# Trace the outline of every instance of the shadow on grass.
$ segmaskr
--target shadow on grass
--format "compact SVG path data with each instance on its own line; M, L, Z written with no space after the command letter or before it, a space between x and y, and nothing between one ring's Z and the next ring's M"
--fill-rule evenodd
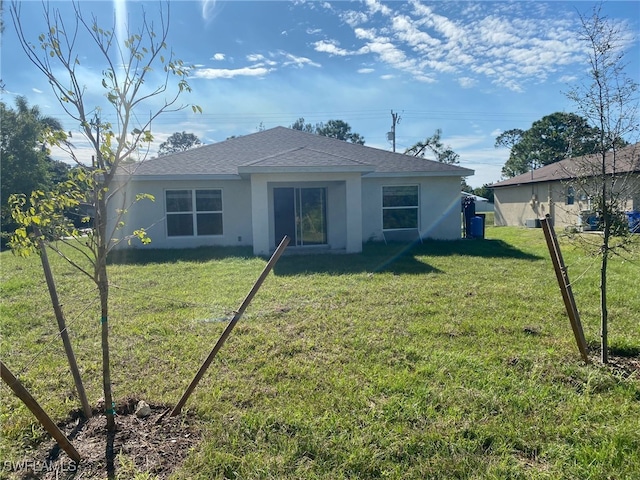
M392 243L387 245L373 244L364 245L362 254L344 254L300 255L282 256L274 268L274 275L289 276L314 273L322 273L334 275L346 274L387 272L395 274L415 275L429 273L441 273L441 271L416 257L410 244Z
M447 256L456 255L489 258L508 258L533 261L542 259L543 257L524 252L501 240L494 239L470 240L461 239L452 241L441 241L429 240L415 246L413 250L416 255L439 256Z
M111 252L108 258L108 263L116 265L132 265L165 264L181 262L189 262L204 263L213 260L220 260L230 258L254 258L252 247L196 247L198 248L174 249L163 249L143 248L118 250Z
M422 243L366 243L361 254L319 254L315 253L283 256L276 265L273 273L284 276L313 273L344 274L370 272L389 272L397 274L411 274L442 273L419 257L448 256L467 256L487 258L509 258L533 261L542 258L523 252L500 240L472 240L438 241L429 240ZM150 264L167 264L181 262L204 262L232 258L254 258L251 247L200 247L191 249L140 249L115 251L109 257L109 264L145 265Z
M640 357L640 346L623 343L615 343L609 346L609 350L612 355L623 357Z
M397 274L409 274L442 273L440 270L425 262L421 257L448 256L467 256L487 258L509 258L532 261L542 259L540 257L523 252L500 240L478 240L438 241L429 240L422 243L391 243L387 245L380 243L368 243L363 246L363 252L359 254L341 255L321 255L289 256L281 258L274 270L276 275L293 275L307 273L322 273L337 274L371 272L389 272Z

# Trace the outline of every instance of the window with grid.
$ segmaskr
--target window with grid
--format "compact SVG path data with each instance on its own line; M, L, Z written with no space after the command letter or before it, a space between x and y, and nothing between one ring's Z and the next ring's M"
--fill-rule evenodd
M408 185L404 186L383 186L383 203L382 207L383 223L383 230L417 229L419 226L418 222L419 214L419 190L417 185Z
M169 190L165 191L167 227L167 236L210 236L223 234L222 209L222 191L218 189L198 189L194 190Z

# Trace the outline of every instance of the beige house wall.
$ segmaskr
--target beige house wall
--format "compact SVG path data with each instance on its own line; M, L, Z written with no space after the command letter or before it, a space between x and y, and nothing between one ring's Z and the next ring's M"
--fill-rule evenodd
M495 226L527 226L527 220L532 220L550 215L555 226L560 228L582 225L581 212L592 210L593 206L587 196L580 192L578 188L574 188L573 205L568 201L570 184L563 182L555 181L496 188L494 192L495 198ZM628 182L617 187L630 192L623 209L628 211L640 209L640 176L626 178Z

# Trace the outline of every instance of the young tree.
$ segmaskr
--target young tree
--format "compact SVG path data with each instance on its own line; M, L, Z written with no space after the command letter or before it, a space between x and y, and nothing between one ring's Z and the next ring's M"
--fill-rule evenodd
M427 149L436 157L436 160L442 163L453 164L459 163L459 155L452 150L450 146L445 146L442 142L442 129L437 129L432 136L427 138L422 142L418 142L404 152L405 154L423 158Z
M623 249L629 238L629 227L621 222L628 199L640 195L637 176L640 171L640 153L636 145L622 148L619 139L630 139L636 141L639 129L638 108L638 84L625 73L626 64L624 60L626 35L619 25L602 15L600 7L595 7L590 17L581 15L580 38L588 49L588 74L583 82L569 91L568 96L597 133L595 140L594 155L586 157L579 163L575 184L593 198L602 232L601 236L589 237L598 243L591 245L601 257L600 270L601 356L602 363L608 363L608 323L607 270L609 258Z
M184 132L175 132L164 142L160 144L158 152L159 156L186 151L192 148L202 145L202 143L196 135L192 133L188 133L183 131Z
M191 90L186 80L190 70L166 46L170 14L168 4L160 6L157 23L150 20L143 8L138 18L139 26L135 31L127 24L124 38L118 38L116 26L106 30L98 24L95 16L87 17L82 12L79 3L72 2L73 15L69 17L47 3L43 3L44 30L35 44L26 37L20 2L12 2L11 16L22 47L29 59L47 79L62 108L79 127L95 153L92 166L78 171L76 181L65 191L56 192L51 196L34 192L28 203L24 197L13 202L15 217L22 219L23 228L12 238L13 246L21 252L36 249L38 239L28 227L53 224L49 217L72 196L74 202L84 199L94 202L95 216L92 229L87 237L80 237L78 231L64 222L58 222L57 239L80 252L88 267L68 257L70 262L95 282L100 300L103 387L108 431L115 431L115 426L110 368L109 333L109 282L107 268L107 255L114 246L114 231L107 231L107 216L116 212L120 220L128 205L114 205L114 178L121 164L131 157L141 159L152 140L151 125L153 120L163 113L184 108L178 101L181 93ZM81 77L79 45L93 48L92 56L103 63L101 86L111 122L103 119L101 106L87 104L85 82ZM67 149L70 156L80 164L72 149ZM141 228L135 234L144 239L146 234ZM191 106L195 112L201 110L196 106ZM175 89L171 88L174 78L176 83ZM34 21L30 10L29 21Z

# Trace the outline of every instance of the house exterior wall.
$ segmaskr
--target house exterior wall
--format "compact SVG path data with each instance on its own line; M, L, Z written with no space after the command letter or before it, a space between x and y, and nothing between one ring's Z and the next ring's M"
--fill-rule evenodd
M573 203L569 203L569 189L571 185L567 182L555 181L496 188L494 192L495 202L495 226L527 226L527 220L545 217L549 213L555 226L561 228L582 225L581 212L593 210L593 206L589 198L575 186L573 194ZM640 177L628 178L627 188L630 193L623 208L627 210L638 210L640 206Z
M549 185L546 183L501 188L494 191L494 209L495 213L494 222L495 226L525 226L527 220L543 217L547 214L551 214L552 206L549 202Z
M252 174L250 178L235 180L132 181L115 194L110 206L111 211L124 206L127 212L123 219L126 225L117 233L116 238L124 238L140 228L145 228L151 241L150 248L191 248L201 246L253 246L255 255L267 255L276 248L274 219L273 190L279 187L323 187L327 189L327 246L330 250L354 253L361 251L363 242L385 240L382 227L382 187L394 185L418 185L420 198L419 219L421 238L456 239L461 237L460 220L460 177L362 177L360 173L327 173L308 174ZM165 191L181 189L220 189L222 193L223 235L168 237L165 208ZM123 199L130 202L139 192L155 196L155 201L142 200L129 206ZM134 248L143 246L137 239L133 239L130 245L126 242L119 243L119 248ZM110 219L109 229L114 229L115 216Z
M226 180L222 181L191 180L187 181L145 181L128 183L114 199L110 207L110 211L121 207L124 191L128 202L141 192L155 196L155 201L143 200L126 207L127 213L124 218L125 226L116 236L117 239L130 234L136 229L145 228L151 241L150 248L190 248L208 245L223 246L247 246L252 244L251 199L251 186L249 180ZM221 189L223 208L223 234L211 236L168 237L165 215L165 190L179 190L180 189ZM140 247L141 243L135 238L131 243L131 247ZM111 216L108 228L113 229L115 218ZM118 247L130 247L126 242L122 242Z
M461 238L460 203L460 177L392 177L384 178L376 177L370 178L364 177L362 183L362 227L363 241L385 241L382 222L382 187L396 185L418 185L420 198L419 221L420 237L425 238L452 240Z
M632 192L628 199L627 210L630 211L640 211L640 174L630 180L631 184L630 190Z

